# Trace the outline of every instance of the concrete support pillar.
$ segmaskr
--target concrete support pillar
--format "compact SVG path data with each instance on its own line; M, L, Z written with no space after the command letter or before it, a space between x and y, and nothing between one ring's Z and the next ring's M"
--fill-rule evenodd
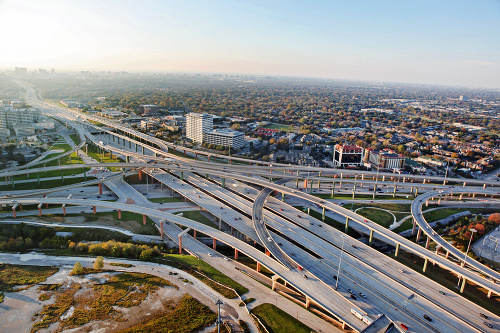
M217 241L214 237L213 240L213 249L215 252L216 248L216 243Z
M197 231L195 230L193 230L193 238L196 239L197 237Z
M412 218L412 235L415 235L416 229L416 222L414 218Z
M179 245L179 255L183 254L182 253L182 238L183 237L179 236L179 243L178 241Z
M42 209L41 211L42 204L40 204L42 203L38 204L37 209L38 207L39 215L40 217L42 214Z
M195 155L195 159L198 159L197 154L196 152Z
M271 288L273 292L276 288L277 282L277 280L279 277L275 275L273 276L272 277L272 288Z
M180 175L180 179L183 180L184 180L183 172L181 170Z
M311 299L310 298L306 296L306 302L305 306L307 310L310 306Z
M445 257L447 260L449 257L449 251L447 251Z
M13 214L13 218L14 218L18 217L16 215L16 210L15 206L13 207L12 208Z
M146 225L146 221L147 217L146 215L143 215L143 225Z
M236 249L234 249L234 260L237 260L238 258L238 250Z
M438 255L440 254L440 250L441 246L439 245L436 246L435 254Z
M487 298L491 298L492 294L492 290L488 290L487 297Z
M256 271L259 272L260 272L261 268L261 265L258 261L257 264Z
M441 197L439 197L437 205L440 205L441 201Z
M282 202L286 202L285 201L286 196L285 193L282 193Z
M66 207L64 203L62 206L63 211L63 215L66 215Z
M142 180L143 171L141 170L138 171L138 176L139 180Z
M48 208L48 204L46 202L45 207L46 208ZM47 197L45 193L43 196L43 198L46 198Z
M324 206L322 209L322 220L324 223L326 216L326 209Z
M96 206L92 206L93 210L93 214L96 214Z
M462 284L460 289L460 293L463 293L466 283L466 281L467 281L465 277L463 278L462 279Z
M428 258L425 258L424 261L423 272L426 272L427 267L428 263Z
M304 188L307 189L307 179L304 179Z
M397 257L399 252L400 246L399 242L398 244L397 242L395 252L395 257Z
M342 321L341 323L342 325L342 329L345 329L346 327L346 322Z
M142 154L144 155L145 148L143 147L145 146L141 146L142 150Z
M463 185L464 188L466 186L466 182L464 182Z
M425 248L428 249L430 245L431 238L430 238L428 234L427 238Z
M423 182L424 185L426 183L426 179L424 177Z
M267 249L265 249L265 254L268 256L270 256L270 251Z
M397 189L397 187L395 184L394 188L393 197L395 197Z
M102 195L103 191L102 190L102 183L98 183L99 194Z
M385 175L382 176L382 181L385 181Z
M429 200L428 201L427 199L425 204L427 208L429 204Z
M221 184L224 189L225 186L225 178L222 178L221 180Z
M476 193L473 193L473 199L476 195Z
M417 234L416 241L417 245L419 243L422 231L423 230L419 228Z
M350 218L346 217L345 228L345 233L348 233L348 230L349 226L348 228L349 219Z
M374 231L372 228L370 231L369 242L370 247L373 243L373 239Z
M296 184L296 188L298 188L299 180L297 177Z

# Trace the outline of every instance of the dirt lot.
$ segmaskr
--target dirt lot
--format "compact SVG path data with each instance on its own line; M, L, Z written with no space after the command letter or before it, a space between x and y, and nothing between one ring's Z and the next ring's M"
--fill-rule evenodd
M4 302L0 304L0 332L29 332L34 324L33 317L42 310L43 305L53 304L57 294L74 284L78 284L82 287L74 296L76 303L58 319L66 319L72 316L74 310L79 306L78 301L94 293L93 285L105 282L109 277L119 273L106 273L92 274L85 276L69 276L70 268L64 268L47 279L43 284L62 284L59 290L54 292L39 291L38 285L16 293L6 293ZM174 305L182 298L184 291L168 287L161 287L156 291L149 294L138 306L126 307L113 307L124 314L117 320L94 321L76 328L63 330L63 332L110 332L127 327L144 319L148 316L165 309L165 301L169 299L170 305ZM60 320L50 325L48 329L42 329L37 332L54 332L60 330ZM40 301L39 296L44 293L52 294L49 300Z

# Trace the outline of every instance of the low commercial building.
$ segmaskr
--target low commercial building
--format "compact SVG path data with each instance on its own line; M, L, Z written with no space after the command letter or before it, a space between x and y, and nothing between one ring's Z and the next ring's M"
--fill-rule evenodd
M372 168L377 169L383 171L387 171L391 170L396 171L404 168L405 164L405 158L403 155L395 153L394 151L389 149L385 149L380 151L376 151L371 149L366 149L364 159L364 161L371 165Z
M346 145L338 144L334 146L333 155L333 162L336 167L358 167L363 165L363 148L355 145Z
M208 144L212 144L226 147L230 147L235 149L239 149L245 145L244 135L242 132L229 130L230 129L213 129L215 130L205 132L203 141Z

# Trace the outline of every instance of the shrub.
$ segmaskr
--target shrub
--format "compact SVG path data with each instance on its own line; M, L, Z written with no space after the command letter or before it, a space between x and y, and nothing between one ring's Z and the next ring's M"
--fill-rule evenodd
M104 266L103 256L102 258L102 256L98 256L100 257L97 257L93 264L93 268L97 270L101 270Z
M81 263L80 262L76 262L74 266L72 272L71 270L70 275L78 275L83 273L83 267Z

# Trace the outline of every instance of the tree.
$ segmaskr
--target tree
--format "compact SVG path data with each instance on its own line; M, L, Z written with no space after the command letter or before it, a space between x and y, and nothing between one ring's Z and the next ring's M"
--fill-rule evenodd
M72 272L71 270L71 275L78 275L83 273L83 267L81 263L80 262L76 262L74 266Z
M104 264L103 257L99 256L100 257L97 257L93 264L93 268L97 270L101 270L104 266Z
M239 123L236 123L232 125L231 128L233 130L240 130L241 126Z
M494 213L489 216L488 221L489 221L495 224L500 224L500 213Z

